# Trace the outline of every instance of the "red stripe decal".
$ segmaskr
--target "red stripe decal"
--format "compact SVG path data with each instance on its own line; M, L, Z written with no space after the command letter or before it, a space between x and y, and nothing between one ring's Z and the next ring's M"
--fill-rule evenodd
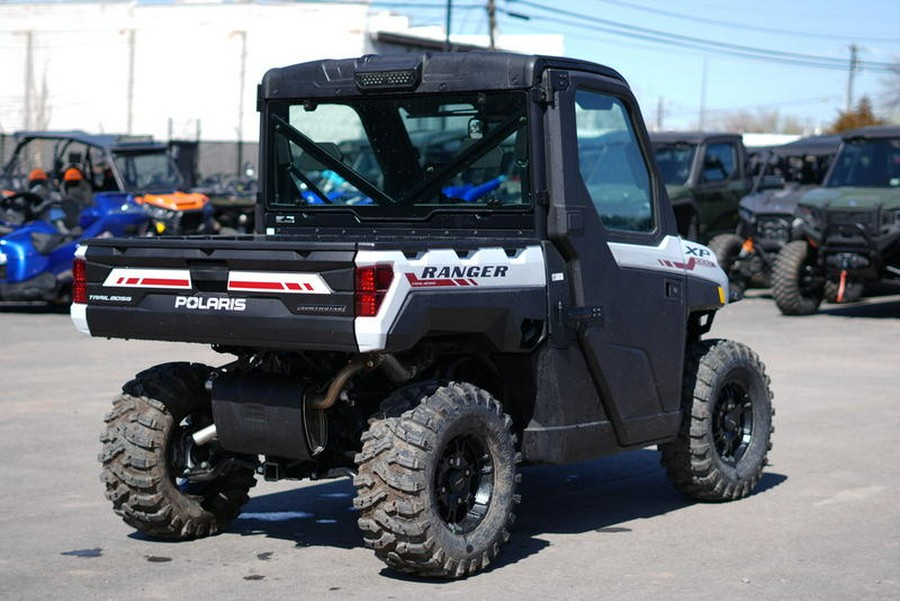
M189 280L177 279L155 278L143 278L141 281L141 285L146 286L180 287L189 287L190 285Z
M412 288L413 287L436 287L457 286L457 283L451 279L420 279L413 273L406 273L406 276Z
M284 288L283 284L279 282L267 282L245 281L230 281L228 287L230 289L266 290L283 290Z
M298 291L296 290L301 290L301 288L299 284L292 282L288 282L284 284L289 290L293 290Z

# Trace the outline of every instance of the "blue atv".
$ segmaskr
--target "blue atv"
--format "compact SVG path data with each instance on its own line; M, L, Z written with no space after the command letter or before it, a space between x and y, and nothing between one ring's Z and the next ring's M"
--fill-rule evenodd
M45 301L54 304L68 304L71 299L72 265L75 252L80 240L109 235L118 236L142 234L146 230L148 218L144 209L134 201L133 195L124 193L97 193L90 204L84 205L65 198L50 200L29 192L22 192L0 199L0 301Z

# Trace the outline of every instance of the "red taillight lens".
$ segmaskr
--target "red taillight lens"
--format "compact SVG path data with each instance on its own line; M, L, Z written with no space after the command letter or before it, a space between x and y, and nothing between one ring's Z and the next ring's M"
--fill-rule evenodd
M87 293L86 264L84 258L75 258L73 262L72 303L87 304Z
M393 280L393 265L382 264L357 268L355 292L356 302L356 316L371 317L377 315L384 298Z

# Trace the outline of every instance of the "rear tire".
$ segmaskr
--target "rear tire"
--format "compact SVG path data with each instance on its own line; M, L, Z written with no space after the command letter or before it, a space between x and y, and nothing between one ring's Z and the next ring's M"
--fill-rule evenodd
M774 262L772 279L773 281L772 296L783 315L809 315L816 312L825 295L824 283L816 277L815 268L811 261L809 244L805 241L797 240L785 244L779 252Z
M509 529L514 519L513 510L519 499L515 491L519 478L516 465L521 459L516 451L511 419L504 413L499 402L485 391L467 383L451 383L445 386L428 385L408 388L388 398L382 406L385 416L373 419L363 438L363 448L356 458L360 473L353 481L358 491L354 504L360 512L359 524L366 546L373 549L377 557L395 570L428 577L455 578L470 575L486 567L509 537ZM416 405L398 416L389 416L412 399Z
M114 511L129 525L149 536L167 539L190 539L214 534L222 530L227 522L239 514L240 507L248 501L248 490L255 485L254 470L247 466L233 464L231 455L223 454L215 441L200 448L193 444L192 433L212 423L209 393L203 387L211 369L198 364L170 363L153 367L140 373L123 387L123 393L114 400L112 411L105 417L106 429L101 435L102 449L99 459L102 465L101 479L105 482L106 496L113 504ZM199 467L204 462L209 464L208 477L200 481L183 479L186 469Z
M725 501L739 499L748 496L760 481L770 448L774 413L768 376L760 359L748 346L728 340L699 341L688 348L682 396L682 424L677 440L660 446L661 462L674 486L688 496L704 501Z

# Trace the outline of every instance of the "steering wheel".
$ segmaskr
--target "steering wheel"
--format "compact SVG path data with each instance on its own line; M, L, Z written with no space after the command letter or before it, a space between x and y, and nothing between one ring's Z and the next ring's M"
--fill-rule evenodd
M9 196L0 198L0 207L22 213L23 217L23 222L33 220L38 218L39 214L38 207L45 201L42 197L32 192L22 191L13 194Z

